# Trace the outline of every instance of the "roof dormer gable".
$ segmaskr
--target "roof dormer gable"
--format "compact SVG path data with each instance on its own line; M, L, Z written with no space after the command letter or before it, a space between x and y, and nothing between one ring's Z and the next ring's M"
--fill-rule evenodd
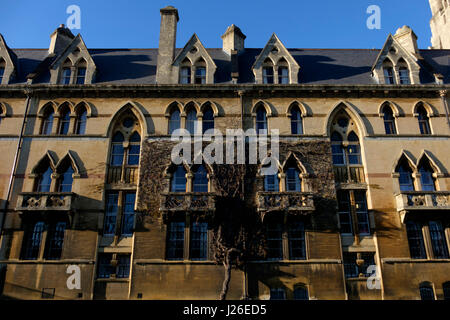
M261 52L257 57L255 62L252 67L256 83L294 84L298 82L298 74L300 67L290 53L279 39L274 32L269 40Z
M14 53L10 50L5 41L2 35L0 33L0 84L9 84L13 77L16 71L16 57Z

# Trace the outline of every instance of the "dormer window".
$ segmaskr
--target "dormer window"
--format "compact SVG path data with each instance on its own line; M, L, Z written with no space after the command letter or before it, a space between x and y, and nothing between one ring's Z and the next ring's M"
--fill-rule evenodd
M399 78L400 84L403 84L407 85L411 83L410 78L409 70L407 65L404 59L400 59L398 63L399 71Z
M395 84L395 80L394 71L392 63L389 59L386 59L383 63L383 69L385 81L385 84Z
M86 62L83 58L77 65L76 78L76 84L85 84L86 70Z
M70 67L67 67L63 68L61 83L65 85L70 84L71 72L71 71Z
M0 84L2 83L4 75L5 69L5 63L4 59L0 58Z
M274 77L273 64L271 60L270 59L266 59L264 62L263 67L263 83L266 84L273 84L274 82Z
M281 84L289 84L289 70L287 62L284 58L283 59L282 57L278 63L278 83Z
M195 64L195 84L205 84L206 82L206 63L203 58L200 58Z
M180 69L180 83L183 84L190 84L191 82L191 62L187 58L183 60L182 65Z

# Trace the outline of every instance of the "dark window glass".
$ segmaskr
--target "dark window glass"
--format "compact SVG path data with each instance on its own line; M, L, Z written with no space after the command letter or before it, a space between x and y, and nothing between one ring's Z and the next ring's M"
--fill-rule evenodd
M124 143L124 137L121 132L117 132L113 137L112 142L111 163L112 166L120 166L123 164L124 152L123 141Z
M119 192L112 192L107 194L106 203L106 211L104 225L103 235L113 235L115 234L116 222L118 211Z
M303 134L303 129L301 113L298 107L296 106L291 109L291 133L294 134Z
M69 165L66 170L62 173L59 179L58 191L61 192L70 192L72 191L73 177L74 171L72 167L72 166Z
M427 258L425 249L423 236L422 229L421 225L417 223L409 220L406 224L407 236L410 250L410 254L412 259L425 259Z
M173 174L171 182L171 192L186 192L186 182L187 184L186 176L186 172L183 166L179 165Z
M130 272L130 255L118 255L117 257L118 261L116 274L116 278L129 278Z
M127 164L130 165L137 165L139 164L140 150L140 143L141 139L139 134L135 131L130 138L130 145L128 151L128 155Z
M340 226L341 233L346 234L351 234L352 232L352 220L350 208L350 196L348 191L338 191L337 195L338 201L338 212L339 216Z
M22 252L22 259L27 260L36 260L39 256L40 246L41 244L42 234L46 227L44 222L38 221L30 225L29 224L24 236Z
M363 252L365 253L361 253L361 257L364 261L362 268L362 271L365 276L365 277L369 277L373 275L373 270L370 274L368 271L369 266L374 265L376 265L374 257L376 255L372 252Z
M345 252L343 253L344 267L344 271L346 278L356 278L359 276L358 267L356 263L357 255L356 253L352 252Z
M364 235L370 234L370 228L368 211L365 191L356 191L354 192L355 198L356 212L358 221L358 225L359 233L362 234L366 234Z
M274 192L279 192L279 179L277 174L273 175L265 175L264 178L264 189L265 191Z
M282 224L275 222L269 222L266 228L267 236L266 241L267 239L267 258L270 260L279 260L283 259L282 242Z
M449 254L446 242L445 231L440 221L429 221L429 229L431 241L434 257L436 259L449 259Z
M49 230L47 237L46 255L46 259L51 260L57 260L61 258L62 251L63 247L65 231L66 227L66 222L59 222L50 225Z
M400 67L399 70L399 74L400 84L410 84L410 80L409 71L406 67Z
M331 135L332 149L332 156L333 164L336 165L344 165L345 163L345 156L344 149L342 143L343 140L341 135L336 132L332 132L334 133Z
M286 174L286 191L291 192L300 192L301 190L301 186L300 171L296 168L288 168Z
M70 122L70 110L66 109L62 112L59 122L59 134L63 135L67 135L69 130Z
M182 67L180 73L180 83L183 84L190 84L191 82L191 68L189 67Z
M204 222L193 222L191 228L191 232L190 255L191 260L207 260L207 238L208 224Z
M447 282L443 284L444 298L444 300L449 301L450 299L450 282Z
M268 127L267 126L267 116L266 111L264 107L261 106L257 109L256 114L256 128L257 134L266 134L267 132Z
M278 70L278 78L279 84L289 84L289 71L288 67L279 67Z
M76 121L75 129L75 133L80 135L85 134L86 129L87 117L87 112L85 108L83 107L78 111Z
M274 82L274 74L273 67L264 67L263 70L263 83L266 84L273 84Z
M426 111L423 106L419 106L417 111L418 113L418 121L421 135L422 134L431 134L431 131L429 122L429 118Z
M36 191L39 192L50 192L51 182L51 177L53 173L53 171L49 165L44 172L40 175L37 182L37 186Z
M61 84L70 84L71 73L71 69L69 68L63 68L61 82Z
M191 110L187 112L186 123L186 128L188 132L192 135L197 133L197 113L195 109L191 109Z
M204 166L199 166L197 170L194 172L193 181L193 192L208 192L208 181L207 172Z
M435 185L435 181L433 175L434 172L428 162L424 162L426 163L421 163L420 167L419 165L419 170L422 188L423 191L434 191L436 190Z
M401 163L397 171L399 174L399 180L400 190L403 191L414 191L414 187L412 179L412 171L409 166L408 167L405 163Z
M210 108L212 107L208 107L203 114L202 125L202 129L203 133L210 129L214 129L214 114L212 109Z
M385 67L384 70L385 83L388 84L395 84L394 72L392 67Z
M123 210L122 225L122 235L125 236L131 236L133 233L134 225L135 211L134 211L136 195L135 193L125 193L124 200Z
M0 67L0 85L3 79L4 73L5 68L4 67Z
M271 288L270 291L270 300L286 300L286 294L284 289L282 288Z
M425 285L420 287L420 292L421 300L435 300L434 291L431 285Z
M395 121L392 110L390 107L387 106L383 108L383 114L385 130L386 134L396 134L396 130Z
M361 155L360 150L359 139L357 135L352 131L348 136L349 145L347 146L348 160L349 164L354 165L359 165L362 163L361 160Z
M184 238L185 222L170 222L168 226L167 245L167 259L172 260L182 260L184 256Z
M306 286L300 285L302 286L295 286L294 291L294 300L309 300L309 295L308 290Z
M180 116L180 112L178 109L174 109L176 110L173 110L170 116L169 123L169 134L172 134L175 130L180 129L180 122L181 124Z
M289 222L288 231L290 257L291 260L299 260L306 259L305 233L304 226L302 222L295 221L290 223Z
M54 119L54 114L53 110L49 109L50 110L46 112L44 117L42 127L41 134L46 135L50 135L52 132L53 123Z
M205 84L206 82L206 68L204 67L196 67L195 74L195 83L198 84Z
M108 253L100 253L98 257L98 268L97 277L100 278L110 278L110 275L114 273L114 269L111 264L112 256L112 254Z
M83 84L85 83L86 69L85 67L79 67L77 71L76 85L77 84Z

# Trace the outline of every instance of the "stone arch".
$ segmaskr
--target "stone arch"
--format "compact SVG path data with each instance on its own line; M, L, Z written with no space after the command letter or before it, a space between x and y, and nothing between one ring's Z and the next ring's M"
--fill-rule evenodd
M40 169L45 161L49 161L48 162L53 172L56 172L56 168L57 168L55 156L49 151L47 151L40 159L36 164L31 170L31 174L32 176L38 174Z
M409 152L402 149L399 155L394 163L392 170L392 172L394 175L397 171L397 169L402 160L405 159L408 164L413 172L415 172L417 171L417 167L413 158L409 153Z
M324 128L325 136L331 136L332 123L335 118L340 111L345 111L348 115L356 124L357 132L356 133L360 139L368 135L366 127L361 117L357 111L347 101L341 101L333 107L331 112L328 115L326 119Z
M428 117L434 117L439 115L430 104L422 100L420 100L415 103L412 110L413 116L418 117L418 113L417 110L419 106L423 106L427 113Z
M166 108L165 113L165 117L169 118L174 108L176 108L179 110L180 114L183 113L184 107L184 106L181 102L177 101L172 101Z
M189 108L194 107L195 111L196 109L197 117L200 115L201 115L201 110L200 106L197 102L193 101L189 101L184 105L182 115L186 115Z
M399 117L401 113L399 108L394 102L387 100L385 101L379 105L378 112L379 116L382 117L384 116L383 108L387 105L392 109L394 117Z
M57 114L60 115L61 115L62 110L67 106L69 109L71 114L74 114L75 108L74 104L72 102L68 101L63 101L65 102L60 103L57 108Z
M256 111L258 107L262 105L265 109L266 111L267 117L271 117L272 115L272 110L270 106L267 102L263 100L258 100L254 105L251 111L252 116L256 117Z
M144 115L140 109L136 104L131 101L128 101L114 114L110 120L106 133L108 137L112 137L113 131L119 118L124 115L127 111L131 112L136 118L139 124L140 128L141 140L148 132L147 123Z
M72 151L69 150L64 157L61 158L57 163L55 167L56 173L60 173L61 168L63 168L64 164L68 162L71 165L74 170L74 178L76 177L80 177L81 173L80 166L78 163L77 159L72 152Z
M293 107L297 105L298 106L300 111L301 111L301 115L302 117L306 117L311 116L311 115L304 103L301 102L297 100L293 100L289 105L286 111L286 116L289 117L291 116L291 111Z
M87 112L87 117L92 117L93 115L93 109L92 105L88 102L84 100L82 100L75 105L74 110L74 112L76 115L81 107L85 107L85 108Z
M210 106L211 107L213 111L214 117L218 117L219 115L219 109L216 103L212 101L208 100L204 102L203 102L200 107L201 114L205 113L204 112L204 109L208 106Z
M39 117L44 117L46 112L49 108L52 108L54 114L57 114L58 110L58 105L57 103L53 101L50 101L46 103L39 109L38 114Z
M291 151L286 158L282 165L282 168L283 172L284 172L287 165L292 161L293 161L301 172L301 173L305 175L309 175L309 172L297 156L296 154Z
M417 161L416 166L418 168L422 160L423 161L428 161L428 162L438 176L443 176L445 171L445 170L441 165L429 151L425 150L423 150Z

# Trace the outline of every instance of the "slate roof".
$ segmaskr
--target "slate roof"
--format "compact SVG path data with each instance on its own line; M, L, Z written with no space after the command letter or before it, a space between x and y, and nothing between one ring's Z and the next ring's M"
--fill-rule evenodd
M379 53L380 49L287 49L300 66L299 79L299 84L326 84L361 85L376 84L371 75L371 68ZM156 70L158 49L88 49L97 67L96 84L156 84ZM34 72L39 68L45 68L39 77L35 79L34 83L49 83L50 75L47 67L53 59L48 57L48 49L11 49L17 57L18 73L13 83L25 83L27 75ZM420 54L425 60L420 63L423 68L420 76L422 84L434 84L433 72L444 75L444 83L450 83L450 50L420 50ZM220 48L209 48L208 51L217 66L215 77L215 83L231 83L231 57ZM239 83L254 83L254 76L251 68L262 49L246 48L244 52L239 55ZM182 49L177 49L175 55Z

